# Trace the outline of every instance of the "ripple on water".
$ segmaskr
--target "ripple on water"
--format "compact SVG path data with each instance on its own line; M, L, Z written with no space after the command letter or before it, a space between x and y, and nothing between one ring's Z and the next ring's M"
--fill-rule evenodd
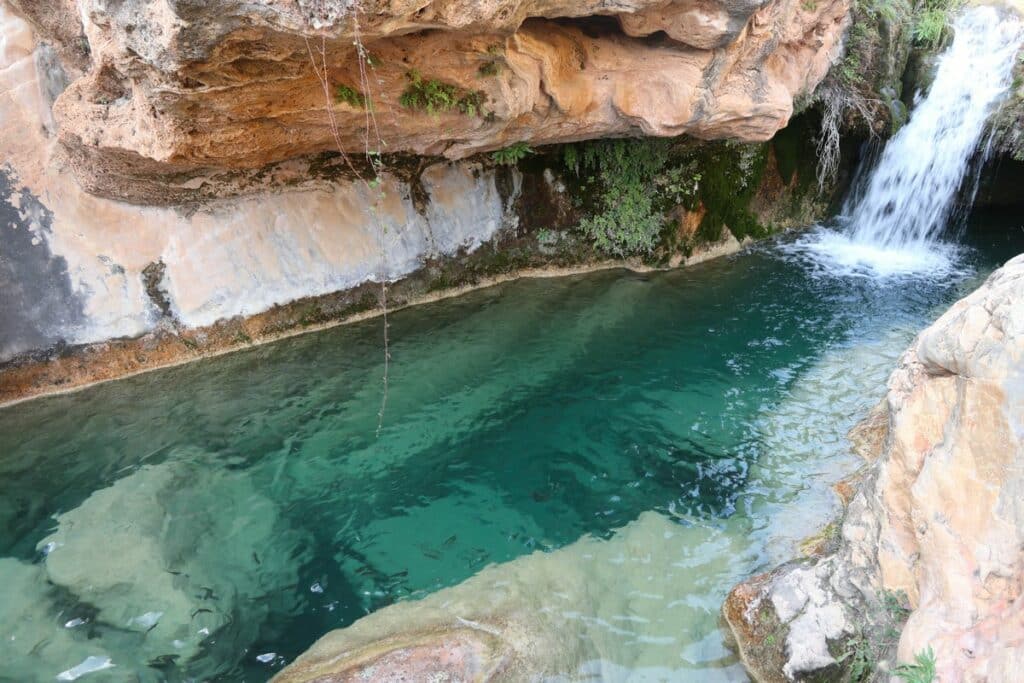
M835 506L828 486L855 465L843 434L881 395L885 375L912 335L996 259L966 251L963 264L940 277L875 278L824 269L801 248L785 242L679 272L640 276L618 271L556 280L522 281L392 316L391 392L384 430L375 438L381 371L379 326L373 321L0 410L0 583L11 587L0 612L0 660L17 680L49 680L110 662L101 673L82 673L83 680L265 680L331 628L386 623L385 606L410 619L445 595L466 596L465 618L486 617L484 599L526 614L536 628L572 643L563 672L609 678L730 680L743 675L718 632L718 608L734 582L779 560Z

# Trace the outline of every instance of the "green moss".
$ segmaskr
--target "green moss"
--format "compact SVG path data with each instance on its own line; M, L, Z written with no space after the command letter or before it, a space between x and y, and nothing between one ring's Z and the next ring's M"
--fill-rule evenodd
M761 224L749 207L763 175L767 160L767 145L744 145L725 143L712 143L703 157L701 167L704 177L700 185L700 197L707 211L697 232L706 242L720 239L724 227L728 227L737 239L766 236L771 231Z
M774 150L780 176L785 184L792 182L794 176L798 176L802 182L807 182L814 177L814 165L816 161L812 155L807 154L806 141L814 136L814 132L804 118L792 120L789 126L779 131L772 140L771 144ZM806 169L805 173L798 173L798 169ZM805 174L809 178L802 178Z
M345 84L338 84L335 89L335 97L336 101L344 103L354 108L366 108L367 104L367 97L354 88Z
M435 79L424 79L418 70L412 69L405 74L409 83L399 98L399 103L406 108L434 115L444 112L457 111L468 116L484 115L483 106L487 96L481 91L472 91Z
M322 309L317 301L311 301L308 305L304 306L299 315L298 324L301 326L306 327L324 322L329 318Z

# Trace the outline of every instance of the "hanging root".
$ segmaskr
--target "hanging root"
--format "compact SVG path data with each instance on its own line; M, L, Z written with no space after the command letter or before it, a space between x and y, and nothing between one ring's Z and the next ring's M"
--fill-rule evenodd
M380 217L379 206L384 197L378 179L383 167L381 156L384 146L377 123L371 85L367 70L369 59L361 40L359 22L359 4L357 0L352 6L353 37L359 69L360 88L366 99L364 134L364 153L374 177L367 179L352 163L343 146L335 112L328 67L326 37L321 35L319 44L314 47L309 38L304 38L311 65L323 91L329 127L337 150L351 171L371 196L377 197L369 212L376 226L380 256L381 308L382 312L384 356L382 383L382 394L375 435L379 437L382 427L388 399L390 356L387 287L388 270L385 237L386 227ZM318 0L313 9L313 14L326 21L327 15L322 0ZM375 138L375 144L371 145L371 131Z
M817 141L817 155L818 159L817 176L819 194L823 194L826 187L831 186L837 178L841 156L840 146L842 130L851 117L863 121L872 137L877 136L872 123L875 119L875 109L879 102L866 98L857 90L832 83L820 87L817 95L822 111L821 131Z

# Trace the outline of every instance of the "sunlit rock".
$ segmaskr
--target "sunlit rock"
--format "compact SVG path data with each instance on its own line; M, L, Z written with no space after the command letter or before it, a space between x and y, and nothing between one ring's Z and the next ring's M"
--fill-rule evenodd
M705 139L767 140L790 120L794 98L812 93L837 56L848 21L848 0L773 0L677 2L658 0L555 2L435 1L417 4L329 1L320 3L240 2L78 2L17 3L45 38L59 44L79 76L57 100L54 111L62 142L81 183L92 192L147 203L161 202L169 184L204 183L215 169L254 169L297 156L338 149L361 155L365 150L440 155L455 159L524 141L541 144L617 136L690 134ZM417 80L450 89L443 103L411 105L403 97ZM336 96L339 85L349 89L348 99Z
M1024 445L1021 440L1024 411L1024 257L1017 257L993 274L979 290L961 300L918 337L889 379L884 423L873 417L857 434L869 453L882 444L880 457L846 511L838 552L819 561L796 563L736 587L724 610L751 670L767 681L779 674L773 654L756 644L765 623L775 623L786 675L807 674L837 663L822 647L850 636L868 637L891 661L910 662L931 647L940 681L1015 681L1024 662L1024 613L1019 608L1024 562L1020 549L1024 538ZM816 599L794 606L792 586L813 573ZM903 600L911 610L899 640L890 640L895 652L886 653L885 632L898 623Z

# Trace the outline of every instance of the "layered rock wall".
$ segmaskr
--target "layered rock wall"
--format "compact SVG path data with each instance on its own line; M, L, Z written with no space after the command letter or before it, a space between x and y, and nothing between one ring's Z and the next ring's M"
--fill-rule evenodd
M354 154L410 152L456 159L523 141L538 145L603 137L687 134L706 139L767 140L789 121L795 97L812 92L839 52L849 6L848 0L682 0L469 2L449 0L422 3L252 0L129 2L35 2L15 3L65 59L72 81L53 107L61 138L80 183L90 192L142 203L177 202L202 185L221 183L226 170L259 168L294 157L340 148ZM426 111L403 98L415 80L446 93ZM336 99L338 86L350 89L348 98Z

